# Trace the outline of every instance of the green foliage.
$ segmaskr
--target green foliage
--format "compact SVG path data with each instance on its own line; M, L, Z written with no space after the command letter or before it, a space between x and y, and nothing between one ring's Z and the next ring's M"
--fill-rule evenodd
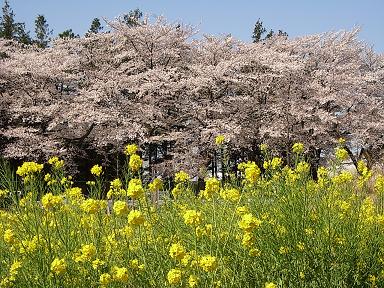
M252 37L253 38L253 42L256 43L262 40L262 35L264 35L266 31L266 29L263 25L263 23L259 18L255 24Z
M47 47L50 40L50 35L52 34L52 30L50 30L47 22L44 16L42 15L38 15L35 21L35 29L36 39L35 41L39 47L43 48Z
M123 15L123 22L128 26L133 27L139 25L141 20L143 16L143 14L138 8L134 10L132 10L127 14Z
M0 25L0 35L2 38L9 39L13 39L15 35L15 26L16 24L14 18L14 13L9 4L8 0L4 0L4 5L2 8L2 13Z
M77 35L71 30L73 29L68 29L64 31L63 32L58 34L58 37L64 39L70 39L77 38L79 37L78 33Z
M264 34L268 31L267 30L263 25L263 23L259 18L255 24L252 37L253 41L253 43L256 43L261 41L266 40L270 38L275 35L275 32L271 29L266 35ZM287 37L288 35L287 33L282 30L278 30L278 31L277 35ZM263 36L263 35L265 35L264 39Z
M9 4L8 0L5 0L4 5L2 8L2 15L0 18L0 37L7 39L12 39L24 44L31 44L31 39L28 32L26 31L24 23L18 23L14 20L15 15L12 9Z
M22 189L22 184L17 176L14 170L8 161L2 158L0 158L0 190L7 190L9 194L9 200L12 200L17 203L18 199L18 194ZM5 205L7 201L2 201L2 199L0 199L1 206Z
M91 34L93 34L91 33L96 34L102 31L103 29L102 25L101 27L101 23L99 19L100 18L94 18L91 24L91 26L87 33L87 35Z

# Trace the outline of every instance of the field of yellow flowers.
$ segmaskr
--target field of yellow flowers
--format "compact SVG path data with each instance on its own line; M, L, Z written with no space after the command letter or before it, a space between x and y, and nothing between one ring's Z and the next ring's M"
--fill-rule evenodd
M297 142L292 148L297 160L294 167L282 166L282 158L269 156L265 146L262 147L265 153L264 174L254 162L239 163L238 168L242 175L230 175L225 182L211 177L205 180L205 189L195 195L189 174L181 171L174 175L175 186L169 191L163 187L163 180L156 178L150 183L143 183L140 177L142 162L135 145L128 145L126 149L128 170L121 178L105 184L103 167L96 165L90 170L96 179L87 183L88 192L74 186L70 177L64 174L64 162L53 156L45 165L26 161L16 172L23 180L23 190L20 194L5 188L5 183L0 183L0 203L3 207L0 211L0 287L258 287L262 288L291 287L384 287L384 177L379 175L372 179L372 175L363 162L359 163L359 173L355 175L339 169L337 162L348 156L342 148L337 148L334 164L327 168L319 168L317 182L309 177L309 164L302 159L303 145ZM216 138L218 146L225 145L224 139ZM373 187L368 188L368 182L373 182Z

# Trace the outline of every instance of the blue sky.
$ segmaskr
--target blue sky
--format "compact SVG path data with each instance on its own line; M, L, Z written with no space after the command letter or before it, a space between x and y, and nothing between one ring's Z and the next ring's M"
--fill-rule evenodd
M252 28L259 17L268 29L276 30L281 29L285 31L292 37L328 31L336 31L344 29L351 29L357 25L361 26L360 39L373 46L377 52L384 52L384 0L324 0L320 1L312 0L294 0L246 1L239 0L235 1L197 0L190 1L174 0L111 0L107 1L97 0L9 0L10 4L14 11L17 21L24 22L33 36L34 20L38 14L43 14L54 31L54 35L71 27L75 33L82 35L87 31L93 18L98 17L113 18L123 13L136 8L153 15L164 15L169 21L179 21L197 26L201 33L214 34L226 34L230 33L236 38L246 41L251 41ZM0 0L2 6L4 1Z

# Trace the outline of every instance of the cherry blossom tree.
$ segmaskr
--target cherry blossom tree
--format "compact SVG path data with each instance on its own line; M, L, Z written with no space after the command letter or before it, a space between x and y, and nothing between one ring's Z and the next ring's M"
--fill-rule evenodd
M176 23L169 23L162 17L152 20L147 17L135 25L126 25L121 17L108 22L112 32L91 34L83 38L57 39L50 48L43 49L33 46L26 47L13 41L0 40L0 133L1 155L13 159L43 159L58 154L65 158L73 171L85 171L97 160L118 170L122 159L124 145L130 142L139 143L150 175L169 175L182 168L194 175L203 176L208 166L214 171L218 160L214 139L218 134L224 134L231 151L230 160L234 163L241 159L262 160L258 145L266 142L289 163L292 144L298 140L306 144L306 155L314 168L331 152L338 137L344 137L352 158L355 162L363 156L371 167L379 159L384 147L383 130L384 57L357 40L358 30L325 33L292 39L277 35L259 43L244 43L229 36L204 35L199 41L191 38L197 33L193 27Z

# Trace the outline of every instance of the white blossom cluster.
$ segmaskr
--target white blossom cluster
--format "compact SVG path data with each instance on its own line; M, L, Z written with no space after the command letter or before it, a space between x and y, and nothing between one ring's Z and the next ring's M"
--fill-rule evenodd
M49 157L55 153L67 158L76 157L84 143L102 155L121 150L127 142L136 142L143 146L152 144L173 143L169 159L164 160L156 171L171 172L182 168L196 174L200 168L206 166L214 149L214 136L224 134L234 151L254 151L259 143L266 143L283 151L295 141L300 141L317 151L326 151L341 136L367 150L373 159L377 159L384 149L384 56L376 53L365 44L357 40L358 30L326 33L291 39L279 36L257 43L244 43L229 36L217 36L205 35L201 40L191 40L196 31L193 27L168 22L161 17L154 21L145 21L138 26L128 27L118 19L108 22L112 32L89 35L83 38L57 40L52 47L41 49L34 46L24 46L11 41L0 40L0 152L4 157L21 158ZM76 142L89 130L89 135Z

